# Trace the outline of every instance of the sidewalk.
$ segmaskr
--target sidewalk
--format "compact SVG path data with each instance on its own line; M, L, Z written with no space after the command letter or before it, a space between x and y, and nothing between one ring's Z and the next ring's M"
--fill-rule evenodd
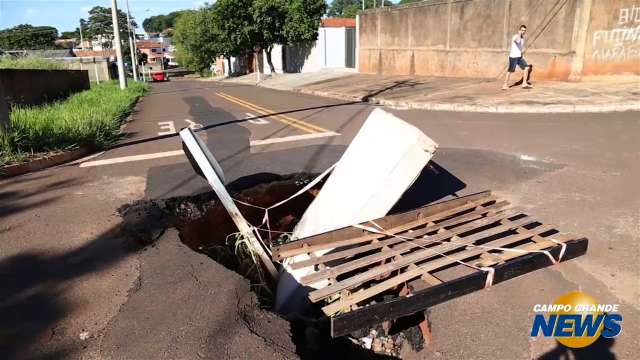
M501 90L502 80L458 78L446 78L415 76L388 76L334 71L300 74L281 74L261 80L260 86L346 100L363 101L400 109L417 109L447 111L517 113L550 113L640 111L640 81L637 77L609 78L576 82L544 81L534 82L534 89L525 89L515 86L508 90ZM223 80L227 82L245 83L255 85L256 81L255 74L237 78Z

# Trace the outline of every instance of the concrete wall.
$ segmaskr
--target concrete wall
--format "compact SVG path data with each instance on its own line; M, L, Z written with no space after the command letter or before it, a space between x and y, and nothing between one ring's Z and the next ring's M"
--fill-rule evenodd
M313 44L306 44L290 46L286 46L284 53L285 69L286 72L313 72L325 68L346 68L346 28L328 27L320 27L318 33L318 40Z
M111 79L109 68L109 63L108 58L95 57L87 58L80 57L78 58L65 58L57 61L62 61L68 70L87 70L90 82L107 81Z
M63 99L76 92L89 89L90 85L87 71L71 70L24 70L4 69L0 71L0 85L3 90L5 98L10 105L30 106L56 100Z
M612 33L616 27L637 27L640 23L634 23L631 15L634 3L640 8L640 0L431 0L409 5L383 8L361 12L358 19L359 29L359 71L366 73L470 77L502 77L506 71L510 40L522 23L528 26L526 38L526 60L534 65L536 78L563 80L579 77L583 73L605 73L609 74L630 73L640 74L638 67L638 39L627 29L621 44L603 40L607 35L602 30ZM618 50L604 50L617 46Z
M640 0L592 0L591 11L584 54L583 75L606 75L624 73L631 73L640 74Z

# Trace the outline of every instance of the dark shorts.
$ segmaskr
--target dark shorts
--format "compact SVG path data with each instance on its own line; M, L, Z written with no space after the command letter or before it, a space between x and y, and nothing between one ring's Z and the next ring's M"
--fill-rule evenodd
M509 57L509 63L508 72L514 72L516 68L516 66L519 66L523 70L529 66L529 64L525 61L526 60L522 57L515 58Z

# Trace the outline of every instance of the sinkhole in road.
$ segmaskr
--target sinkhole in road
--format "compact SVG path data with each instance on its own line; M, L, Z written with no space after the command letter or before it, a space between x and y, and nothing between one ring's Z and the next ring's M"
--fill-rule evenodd
M269 308L272 304L275 284L270 284L251 258L244 243L238 235L238 229L213 191L190 196L139 202L120 209L126 234L144 246L156 240L167 227L177 228L181 242L193 250L205 254L227 268L238 273L248 279L262 306ZM260 173L237 179L226 186L232 197L238 200L264 208L288 198L310 183L318 174L298 173L287 175L279 175L268 173ZM260 228L272 231L260 230L261 237L268 245L287 240L287 234L291 232L322 186L322 182L282 205L269 211L269 225L263 224L264 210L237 203L238 208L249 223Z
M270 283L259 272L255 264L233 236L239 231L212 190L198 195L138 202L121 207L119 211L123 219L123 230L129 238L143 246L152 244L169 228L177 229L181 242L193 250L204 254L248 280L262 308L271 309L273 304L276 284ZM289 318L291 338L295 344L299 356L315 358L319 351L329 357L351 354L358 358L376 358L374 354L397 355L402 343L409 343L414 350L422 349L423 343L415 322L404 327L388 337L382 328L364 329L347 337L331 339L329 335L329 324L319 308L313 308L301 317ZM241 178L227 185L227 189L234 199L261 207L267 207L290 197L311 182L319 174L303 173L284 175L261 173ZM281 236L292 231L322 186L321 182L282 205L269 211L269 224L272 236L266 231L261 231L262 239L271 244L287 240ZM263 222L264 210L237 203L238 207L247 221L256 226ZM414 198L415 192L409 191L408 201ZM413 201L409 201L405 206L414 207ZM425 172L430 174L434 171L429 167Z

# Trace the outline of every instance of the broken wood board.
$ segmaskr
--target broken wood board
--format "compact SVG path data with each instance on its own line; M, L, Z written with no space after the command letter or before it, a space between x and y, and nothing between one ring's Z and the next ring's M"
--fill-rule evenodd
M199 137L190 128L186 128L179 132L183 142L186 148L185 152L196 172L202 174L214 191L236 225L241 233L249 242L267 271L274 280L278 279L278 273L271 259L263 246L254 233L253 228L242 215L224 185L224 175L221 168L213 155Z
M410 314L437 303L477 290L480 280L487 282L490 272L494 273L491 283L497 283L555 263L585 254L588 240L556 230L553 226L544 224L487 192L469 196L426 206L409 212L381 218L372 222L362 223L360 228L349 227L289 243L275 248L273 254L274 259L302 254L319 249L335 248L325 254L291 264L292 269L310 268L314 270L299 280L304 285L325 281L326 285L308 293L309 301L322 304L322 310L332 318L332 336L339 336L368 325ZM423 289L407 296L400 296L400 290L405 284L418 280L424 282ZM418 293L431 294L411 302L410 306L404 306L406 299L413 299ZM395 293L393 300L383 300Z

